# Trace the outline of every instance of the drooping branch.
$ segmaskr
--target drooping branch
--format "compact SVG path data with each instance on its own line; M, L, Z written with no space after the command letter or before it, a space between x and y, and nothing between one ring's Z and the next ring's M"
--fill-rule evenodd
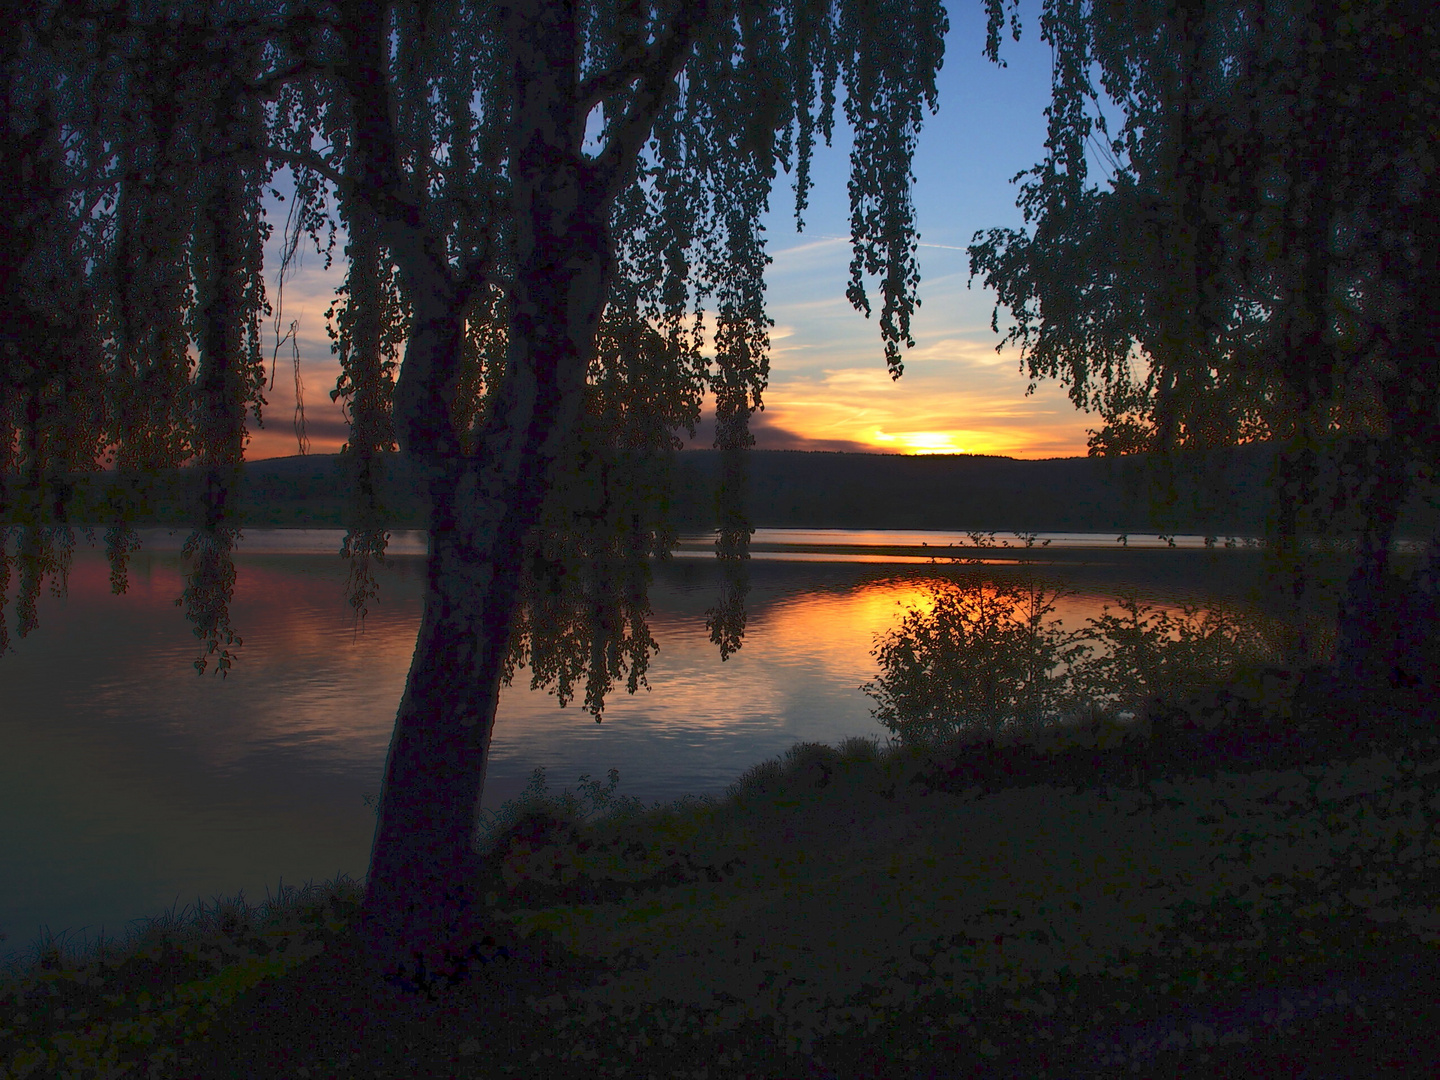
M245 81L246 89L260 100L271 100L290 82L304 75L326 69L305 61L301 61L265 76Z
M272 145L252 147L257 151L275 160L310 170L325 178L335 185L342 197L350 197L356 195L357 187L355 180L321 158Z
M345 46L345 58L337 67L337 74L346 91L354 120L354 196L364 202L389 235L400 229L411 234L396 244L397 237L387 235L392 247L407 245L423 227L425 195L414 189L403 172L386 58L389 48L386 14L389 6L350 0L340 5L342 19L339 30Z
M270 100L289 83L304 76L334 73L333 63L313 59L311 55L323 31L338 32L339 27L336 23L320 18L312 12L288 13L282 22L274 28L275 36L301 58L287 67L246 81L246 89L263 100ZM242 32L254 28L255 23L228 27Z
M505 293L513 284L500 268L503 252L499 219L507 205L492 185L486 185L477 196L464 195L451 196L468 214L471 226L478 239L475 251L461 257L455 284L457 301L464 307L489 285ZM476 174L485 177L500 177L508 143L503 134L507 125L493 124L483 141Z
M612 96L626 91L638 80L648 73L652 60L650 50L629 54L613 69L589 77L581 83L577 96L577 115L582 118L587 116L596 105Z
M647 50L643 61L635 61L639 75L630 75L628 85L638 77L640 83L625 114L596 162L596 175L607 202L612 201L622 186L629 181L634 162L690 53L698 29L708 17L711 0L694 0L680 6L670 25ZM627 77L628 63L613 73L616 80ZM585 88L582 84L581 94L584 101Z

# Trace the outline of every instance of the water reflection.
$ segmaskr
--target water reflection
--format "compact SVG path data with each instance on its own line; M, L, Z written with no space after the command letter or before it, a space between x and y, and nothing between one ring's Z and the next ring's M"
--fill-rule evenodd
M248 534L241 546L232 620L245 641L229 678L197 677L190 665L198 646L174 600L181 594L180 534L151 533L132 562L128 595L112 597L102 551L79 544L67 598L41 597L40 627L0 662L0 929L9 935L0 951L27 950L41 927L124 933L127 920L241 890L254 903L277 885L365 872L374 820L361 796L377 790L418 623L424 579L424 534L395 534L379 597L359 633L343 600L346 575L336 531L273 531ZM870 652L875 635L892 627L907 607L925 603L928 583L971 574L1001 580L1026 571L1018 566L891 565L766 559L752 561L746 647L722 664L704 629L704 611L715 602L720 578L712 560L678 559L656 566L653 628L661 649L651 665L651 692L616 693L601 725L575 704L560 711L550 693L529 689L526 672L502 694L483 804L492 810L522 791L536 766L545 767L553 792L619 768L619 792L651 802L722 791L748 767L804 739L836 743L850 735L885 736L859 687L877 674ZM1076 591L1056 604L1064 628L1079 629L1123 588L1176 615L1182 603L1239 598L1254 558L1244 553L1081 551L1082 558L1042 568ZM823 545L911 542L913 535L826 532ZM785 542L816 545L816 531L786 530Z

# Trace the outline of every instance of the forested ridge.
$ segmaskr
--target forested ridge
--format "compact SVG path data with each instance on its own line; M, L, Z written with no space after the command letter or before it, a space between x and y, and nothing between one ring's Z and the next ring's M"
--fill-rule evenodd
M1259 535L1271 503L1265 480L1275 451L1265 443L1236 449L1226 470L1211 469L1213 516L1206 521L1203 492L1192 482L1179 482L1173 519L1159 524L1149 512L1144 474L1149 454L1117 459L1074 457L1029 460L990 455L913 455L765 450L751 451L747 510L756 527L779 527L1153 533L1159 529L1211 535ZM352 492L337 455L309 454L247 463L239 493L241 518L252 527L343 527L343 513ZM713 529L720 455L714 450L689 450L678 453L671 506L681 529ZM146 511L139 523L184 525L200 478L193 470L174 470L144 478L141 494ZM380 499L392 528L424 528L427 521L426 500L404 455L385 457ZM103 520L107 488L116 482L112 473L78 475L74 521ZM1433 491L1414 493L1400 519L1399 536L1427 537L1437 517Z

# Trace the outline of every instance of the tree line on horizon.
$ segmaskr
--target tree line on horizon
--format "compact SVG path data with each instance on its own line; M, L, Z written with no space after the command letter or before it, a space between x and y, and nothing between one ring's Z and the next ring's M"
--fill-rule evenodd
M1261 536L1274 499L1267 480L1278 448L1256 444L1238 449L1218 488L1182 484L1175 510L1161 526L1153 515L1149 486L1166 478L1154 459L1145 473L1141 453L1121 461L1098 456L1033 460L990 455L908 455L836 451L752 450L744 499L747 516L756 528L920 529L1122 533L1133 535L1203 535L1217 539ZM310 454L245 463L238 491L237 520L249 527L342 528L354 494L342 457L332 454ZM667 511L678 530L703 531L716 527L719 459L713 450L683 450L677 453ZM137 525L185 527L204 488L201 471L181 469L147 476L138 496ZM404 455L385 455L376 468L377 495L387 528L422 529L429 523L426 500ZM1396 519L1395 537L1423 541L1432 536L1438 508L1424 489L1413 492ZM79 473L73 506L75 521L104 522L104 483L91 484Z

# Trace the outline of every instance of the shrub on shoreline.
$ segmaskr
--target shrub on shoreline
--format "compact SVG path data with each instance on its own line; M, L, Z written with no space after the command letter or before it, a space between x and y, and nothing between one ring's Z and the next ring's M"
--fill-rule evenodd
M1081 716L1112 719L1123 712L1138 717L1146 702L1163 695L1179 698L1231 680L1244 668L1279 663L1279 652L1260 623L1224 606L1183 605L1180 618L1140 603L1135 593L1124 593L1118 598L1119 616L1108 605L1081 630L1065 632L1059 619L1045 620L1068 590L1031 576L1025 583L950 582L930 585L930 611L911 607L895 628L879 636L872 651L882 674L860 688L877 702L872 713L886 729L908 742L927 743L964 733L981 739L1005 732L1035 732ZM971 534L978 547L981 537L993 534Z

